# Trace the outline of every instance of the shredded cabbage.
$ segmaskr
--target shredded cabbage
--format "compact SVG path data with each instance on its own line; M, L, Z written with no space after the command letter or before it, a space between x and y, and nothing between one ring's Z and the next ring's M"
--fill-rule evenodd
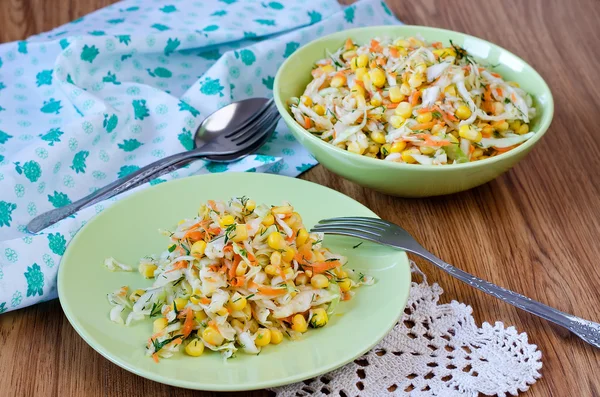
M122 287L107 295L111 307L109 315L111 321L126 326L152 317L155 329L146 346L146 354L156 359L172 357L193 340L201 340L201 344L211 350L220 352L225 359L233 357L238 350L251 354L258 354L265 345L256 342L257 332L279 332L288 336L293 340L298 339L306 329L294 329L291 318L302 315L308 323L307 314L326 309L331 314L342 298L346 300L353 296L353 291L341 292L337 275L347 272L349 277L355 277L351 269L343 268L347 259L322 247L323 233L307 233L300 217L288 203L281 206L258 205L244 196L224 202L210 201L200 209L198 217L183 220L173 231L161 231L172 239L168 249L159 255L145 257L140 260L140 273L154 275L154 284L150 287L130 291L128 287ZM315 288L310 281L308 270L315 276L327 275L328 288ZM111 271L128 269L113 258L107 258L105 265ZM352 288L359 287L359 283L351 281Z

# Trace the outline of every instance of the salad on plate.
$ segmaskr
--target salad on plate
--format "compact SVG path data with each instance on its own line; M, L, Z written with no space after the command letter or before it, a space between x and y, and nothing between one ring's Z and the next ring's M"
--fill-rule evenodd
M239 351L250 354L259 354L263 347L280 344L285 336L295 341L311 328L320 328L327 324L338 303L353 298L355 288L374 283L371 277L347 268L345 257L331 252L322 246L322 234L308 232L301 217L288 202L278 206L260 205L246 197L236 197L226 202L210 200L200 207L197 217L181 220L174 229L162 231L172 242L162 254L146 256L140 260L138 270L144 278L155 280L149 288L131 289L125 286L107 295L111 306L110 319L116 323L128 325L135 321L153 318L153 327L146 344L146 354L158 362L160 358L168 358L182 349L189 356L201 356L206 348L221 352L226 359L232 357ZM107 257L105 265L110 271L135 271L132 267Z

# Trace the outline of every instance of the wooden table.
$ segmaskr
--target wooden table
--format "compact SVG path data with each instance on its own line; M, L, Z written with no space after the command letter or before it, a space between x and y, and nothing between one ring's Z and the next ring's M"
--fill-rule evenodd
M403 226L437 255L469 272L573 314L600 322L600 239L600 139L599 126L600 97L594 87L598 82L600 0L520 0L486 2L475 0L423 0L416 2L388 0L390 7L402 21L412 24L428 25L461 31L495 42L522 57L541 73L554 93L556 105L554 121L546 136L529 156L514 169L487 185L453 196L419 200L394 198L370 191L335 176L319 165L301 177L334 188L365 204L381 216ZM217 395L213 393L199 393L158 384L133 375L111 363L92 350L75 332L65 319L57 300L0 316L0 394L7 396L134 396L138 395L167 396ZM546 322L477 291L449 277L427 264L417 261L432 282L438 282L445 290L444 301L455 299L473 305L476 321L501 322L526 332L543 353L543 377L525 396L600 396L600 351ZM0 42L19 40L67 22L112 2L108 0L0 0ZM266 396L267 392L254 392L253 396Z

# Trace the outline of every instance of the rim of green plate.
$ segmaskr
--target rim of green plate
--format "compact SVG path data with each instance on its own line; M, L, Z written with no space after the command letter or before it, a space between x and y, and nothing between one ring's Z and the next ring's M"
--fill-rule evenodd
M378 25L344 30L327 35L312 41L299 48L287 58L278 70L275 78L273 92L275 102L280 114L287 124L306 135L307 139L320 146L350 160L357 161L364 161L367 165L386 167L393 169L418 169L423 171L448 172L457 169L475 168L492 164L504 160L509 157L528 150L544 136L551 123L554 113L554 102L552 92L543 78L536 70L520 57L497 45L481 38L456 31L417 25ZM285 103L287 99L282 98L279 94L281 82L281 72L311 47L328 40L339 37L341 39L350 34L365 32L378 29L401 30L413 31L414 34L425 31L448 35L448 34L457 35L484 43L495 49L507 53L523 64L525 72L534 74L548 98L547 104L543 108L543 114L536 134L531 138L516 148L501 154L481 161L447 165L442 167L433 165L399 163L372 158L347 151L330 144L318 138L297 123L290 114ZM313 63L317 60L307 57L305 61Z
M410 276L410 269L408 273L408 287L406 291L406 296L400 297L399 301L404 301L404 305L399 310L398 317L390 321L376 336L371 343L351 358L340 360L330 365L317 369L314 373L297 375L275 380L258 382L249 387L239 388L234 385L212 384L179 380L142 370L110 355L102 348L102 344L86 331L74 318L73 310L65 297L65 286L63 281L66 271L64 266L60 266L57 279L57 287L60 304L70 324L84 341L98 353L111 362L124 369L137 375L150 380L169 385L189 389L207 391L247 391L271 388L291 384L322 375L344 366L367 352L377 345L392 329L401 317L407 301L411 283ZM117 206L124 205L129 201L135 200L137 196L144 194L151 190L163 189L168 185L187 183L191 180L214 177L227 178L231 175L250 175L261 178L288 179L294 180L298 183L312 185L328 190L333 194L352 201L363 207L375 217L381 218L370 209L354 199L328 187L304 180L285 176L261 173L228 172L224 173L197 175L170 181L165 183L149 187L120 200L101 213L95 216L80 229L68 245L63 258L67 258L70 254L69 246L76 244L83 231L88 228L107 211ZM404 256L405 263L410 264L406 251L398 251L398 254ZM407 269L411 268L408 264Z

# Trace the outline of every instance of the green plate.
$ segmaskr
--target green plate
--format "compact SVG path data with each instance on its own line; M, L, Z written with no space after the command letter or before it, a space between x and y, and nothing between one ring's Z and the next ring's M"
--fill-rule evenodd
M87 343L106 358L127 370L154 381L185 388L221 391L246 390L274 387L304 380L332 370L349 362L366 352L386 335L403 312L408 296L410 284L409 262L405 253L366 242L354 249L359 240L332 236L325 237L324 245L349 257L349 267L373 275L377 281L374 285L359 288L354 299L340 304L326 327L307 332L302 340L294 342L287 340L276 346L268 345L258 356L241 354L225 362L219 354L206 350L202 357L193 358L182 353L156 364L145 353L144 345L152 330L151 319L126 327L109 321L110 306L105 295L124 285L136 288L151 285L151 280L143 280L139 273L109 272L103 265L104 258L112 256L124 263L135 265L143 255L163 252L169 240L157 232L159 228L168 229L179 220L194 215L202 203L209 199L224 200L245 194L259 203L280 204L285 200L291 202L309 227L324 218L339 216L376 216L373 212L357 202L333 190L299 179L263 174L241 173L227 173L192 177L161 184L133 195L116 203L89 222L72 240L62 260L58 276L58 289L60 301L68 320Z

